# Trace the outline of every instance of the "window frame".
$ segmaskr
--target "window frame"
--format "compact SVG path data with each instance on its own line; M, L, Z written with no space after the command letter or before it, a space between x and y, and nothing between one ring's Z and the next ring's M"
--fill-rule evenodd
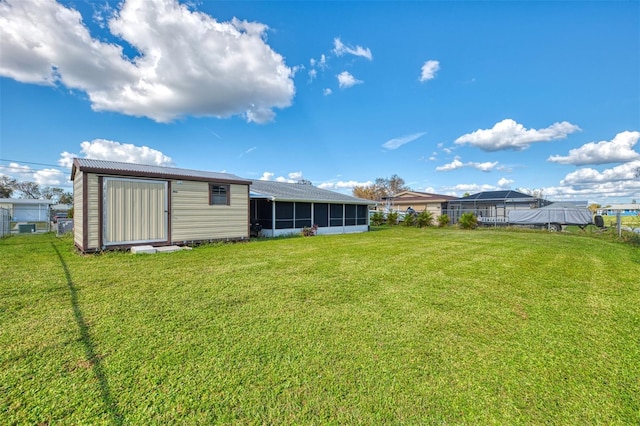
M209 188L209 205L214 206L225 206L223 205L230 206L230 184L224 184L220 183L210 182L208 186ZM213 191L214 187L223 188L225 189L226 201L225 203L218 203L214 202L214 196ZM222 194L215 194L220 197Z

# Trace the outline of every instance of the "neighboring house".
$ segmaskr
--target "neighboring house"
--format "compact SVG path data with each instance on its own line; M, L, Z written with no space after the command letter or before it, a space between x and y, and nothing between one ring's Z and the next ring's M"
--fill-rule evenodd
M447 213L451 219L452 223L456 223L461 215L468 212L474 213L478 217L480 221L489 222L506 222L509 210L538 208L551 204L547 200L512 190L502 190L500 191L490 191L482 192L449 201Z
M640 204L636 203L635 204L631 203L632 204L613 204L610 206L598 209L597 212L598 215L609 215L614 216L620 213L621 216L640 216Z
M391 209L395 211L406 212L410 206L415 212L419 213L423 211L430 211L433 215L434 219L437 219L447 208L448 202L458 198L452 196L413 191L404 191L389 199Z
M110 249L127 248L135 245L150 244L157 246L223 240L243 240L249 238L249 189L250 181L231 174L87 159L74 159L71 175L74 189L74 239L76 247L83 252L92 252Z
M8 210L11 218L10 220L14 222L48 222L50 219L50 205L53 203L49 200L31 199L6 199L0 198L0 208L4 208Z
M318 226L316 234L330 234L364 232L368 230L368 205L375 205L375 202L354 197L315 187L307 184L287 183L268 181L255 181L251 184L250 197L250 214L251 222L261 224L263 236L275 236L298 233L305 227Z

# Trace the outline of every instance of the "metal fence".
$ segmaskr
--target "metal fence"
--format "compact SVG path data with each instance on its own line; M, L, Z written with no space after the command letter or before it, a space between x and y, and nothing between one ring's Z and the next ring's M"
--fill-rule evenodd
M10 213L8 209L4 208L0 208L0 238L1 238L9 234L10 234Z

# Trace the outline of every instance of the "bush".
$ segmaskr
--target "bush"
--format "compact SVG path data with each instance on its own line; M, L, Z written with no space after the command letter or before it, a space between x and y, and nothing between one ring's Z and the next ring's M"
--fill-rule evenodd
M72 219L74 216L74 208L72 207L68 210L67 217L67 218Z
M448 215L446 214L444 214L438 217L438 224L440 227L444 227L449 225L450 223L450 219Z
M459 224L462 229L474 229L476 228L478 224L477 217L472 213L465 213L460 216Z
M425 210L419 213L416 220L417 224L420 228L425 227L431 226L433 223L433 214L430 212Z
M312 227L303 227L302 231L302 235L306 237L307 236L315 236L317 231L318 227L315 223Z
M381 211L376 211L376 212L372 214L370 220L370 224L374 226L379 226L383 224L385 219L384 215Z
M398 224L398 213L396 212L391 212L387 213L387 223L389 226L393 226Z
M403 224L408 227L411 227L416 226L417 218L415 214L414 214L409 213L405 215L404 218Z

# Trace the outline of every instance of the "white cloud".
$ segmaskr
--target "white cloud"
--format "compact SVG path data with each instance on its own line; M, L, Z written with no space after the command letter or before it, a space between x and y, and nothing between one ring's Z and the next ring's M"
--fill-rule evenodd
M640 153L632 149L640 138L640 132L636 131L626 131L617 134L611 141L590 142L578 148L570 150L568 156L553 155L548 158L548 161L563 164L582 165L616 163L623 163L640 159Z
M540 129L527 129L522 125L511 119L506 119L495 124L493 128L489 129L480 129L468 134L466 134L456 139L455 143L460 145L467 144L477 147L485 151L512 150L523 150L528 148L531 143L542 142L566 138L570 134L575 132L581 130L578 126L565 121L559 123L555 123L546 128Z
M361 182L351 180L349 181L325 182L318 185L318 188L332 190L351 190L357 186L365 186L373 184L371 181Z
M475 184L458 184L448 189L454 193L452 194L460 194L467 193L473 194L479 192L487 191L491 191L500 189L495 186L487 184L481 184L483 185Z
M398 138L394 138L389 140L382 145L382 147L389 150L393 150L398 148L403 145L413 141L423 136L427 132L421 132L413 134L404 136Z
M264 172L262 176L258 179L264 181L269 181L273 180L274 173L270 172Z
M323 94L326 96L328 96L332 94L333 92L330 88L326 88L323 90Z
M48 168L50 169L45 169L36 171L33 176L34 181L41 186L54 186L58 187L68 185L69 176L62 171L55 169Z
M0 165L0 175L5 175L20 181L27 181L36 183L42 187L46 186L65 187L70 186L69 178L68 174L63 171L52 168L48 168L39 170L26 165L22 165L18 163L13 162L6 166Z
M338 75L337 76L340 88L349 88L357 84L360 84L364 82L359 80L358 80L352 75L348 72L344 71Z
M449 171L461 168L465 166L463 162L460 161L459 157L456 157L451 163L436 167L436 171Z
M498 162L485 162L481 163L477 162L468 162L464 163L460 161L460 157L456 156L451 163L436 167L436 171L449 171L465 167L470 167L485 172L489 172L495 168L498 164Z
M284 59L266 43L267 25L234 19L229 22L220 22L201 12L193 11L176 0L124 0L108 22L109 32L123 40L122 45L104 42L92 37L77 11L52 0L33 1L7 0L0 3L0 49L2 53L0 75L22 82L47 85L63 85L71 89L86 92L94 110L111 111L134 116L145 116L159 122L167 122L186 115L222 117L241 115L248 121L261 123L274 119L274 108L290 107L295 92L292 69L286 66ZM138 55L130 60L123 53L124 43L136 49Z
M421 69L421 75L419 79L422 82L434 79L438 70L440 69L439 61L435 60L427 60L423 65Z
M275 174L272 172L264 172L258 180L268 181L272 181L290 183L296 183L301 179L295 176L302 176L302 172L292 172L288 174L288 178L281 176L274 178Z
M311 81L313 81L317 76L317 70L315 69L310 69L308 72L310 82Z
M509 179L505 178L501 178L497 183L500 188L509 188L514 181L514 180Z
M636 175L638 168L640 168L640 160L619 165L612 168L599 171L592 168L582 168L568 174L565 177L561 182L562 185L581 185L595 183L627 181L640 181Z
M364 48L358 45L354 47L343 44L340 38L334 38L334 47L333 52L338 56L342 56L345 54L349 54L365 58L371 61L372 59L372 54L369 48Z
M75 157L103 160L117 161L129 163L143 164L161 166L174 166L173 159L159 151L145 146L138 146L131 144L124 144L119 142L102 139L95 139L90 142L85 140L80 144L81 150L80 154L65 152L61 153L61 157L58 161L58 165L70 168Z
M239 155L239 158L243 157L243 156L248 154L252 152L258 148L255 146L246 150Z

